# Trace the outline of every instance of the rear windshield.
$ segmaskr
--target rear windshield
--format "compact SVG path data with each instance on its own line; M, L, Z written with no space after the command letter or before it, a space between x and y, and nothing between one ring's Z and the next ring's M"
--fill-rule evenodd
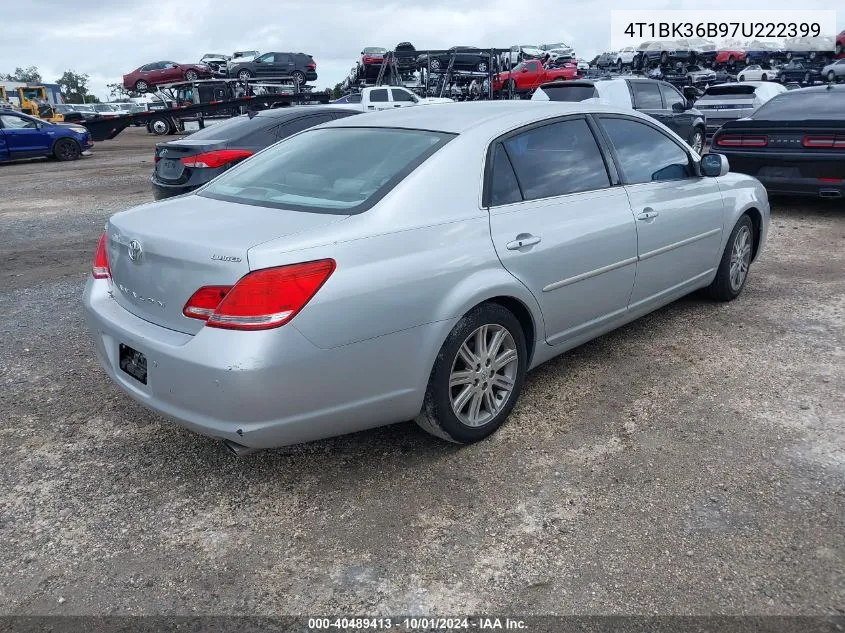
M722 85L718 86L710 86L705 92L705 96L715 96L738 95L752 95L755 93L756 87L752 85Z
M755 120L790 120L794 121L809 120L845 120L845 90L837 89L811 89L782 93L774 97L754 112L750 117Z
M546 93L551 101L572 102L579 102L587 99L599 97L594 85L582 85L566 86L562 85L560 86L542 86L543 93Z
M239 138L258 129L261 125L269 123L265 117L252 119L247 115L240 115L223 121L209 125L189 135L191 139L205 140L209 139L218 140L230 140Z
M306 131L279 143L214 180L200 191L198 195L221 200L266 207L347 215L362 212L371 207L425 160L455 136L441 132L387 128L354 128L340 127Z

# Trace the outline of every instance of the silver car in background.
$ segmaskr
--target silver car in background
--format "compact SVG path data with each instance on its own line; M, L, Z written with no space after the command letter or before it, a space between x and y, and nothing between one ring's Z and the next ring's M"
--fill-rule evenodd
M778 83L765 81L746 81L739 83L730 83L720 84L708 87L702 96L695 103L695 107L705 115L707 137L712 136L726 121L739 119L749 116L758 108L775 96L787 91L786 87Z
M528 369L700 288L723 302L738 297L766 239L770 211L765 190L755 178L729 172L723 155L698 155L666 127L637 112L590 103L491 101L391 110L337 121L299 133L253 156L194 193L112 215L99 243L83 303L99 359L110 378L134 399L196 431L223 439L235 453L313 440L410 419L437 436L460 443L479 441L503 424L517 400Z

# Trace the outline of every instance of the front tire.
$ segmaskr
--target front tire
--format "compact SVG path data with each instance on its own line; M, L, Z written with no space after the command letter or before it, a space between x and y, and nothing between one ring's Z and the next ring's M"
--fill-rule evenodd
M761 80L764 81L768 81L768 76L766 74L762 74L761 76Z
M750 267L754 244L753 223L748 215L744 214L738 221L729 237L718 268L716 276L710 286L706 288L705 292L710 298L720 301L731 301L740 295L745 285Z
M238 72L238 79L242 81L246 81L252 78L253 74L250 70L246 69L243 69Z
M149 89L149 85L146 81L142 80L138 80L135 85L136 92L141 93L146 93Z
M835 73L831 70L828 74L828 80L831 84L836 82L836 77Z
M190 69L185 72L185 80L188 81L196 81L198 78L198 73L194 70Z
M703 149L705 136L704 131L700 128L695 128L688 142L691 147L700 155Z
M477 71L480 72L487 72L488 68L488 63L483 61L477 64Z
M75 140L67 138L57 140L53 150L53 154L56 159L63 162L77 160L81 154L81 147Z
M442 346L430 375L422 409L415 422L426 431L448 441L464 444L480 441L495 432L508 417L520 394L527 368L527 348L524 334L519 322L509 310L495 303L485 303L473 309L458 321Z

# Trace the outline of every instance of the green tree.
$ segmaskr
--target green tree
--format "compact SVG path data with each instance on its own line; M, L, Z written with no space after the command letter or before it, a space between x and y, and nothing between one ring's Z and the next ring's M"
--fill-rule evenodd
M26 68L16 67L14 73L6 74L0 73L0 80L37 83L42 83L43 81L42 77L37 67L31 66Z
M107 84L106 87L109 91L109 95L112 100L120 100L126 98L131 98L140 96L138 93L128 90L120 83L114 83L112 84Z
M331 91L332 98L337 99L343 96L342 86L342 82L336 84Z
M56 82L60 87L63 99L67 103L89 103L88 86L89 76L86 74L79 74L72 70L67 70Z

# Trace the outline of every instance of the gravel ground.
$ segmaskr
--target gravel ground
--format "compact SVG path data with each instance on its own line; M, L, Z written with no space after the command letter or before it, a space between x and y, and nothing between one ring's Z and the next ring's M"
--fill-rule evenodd
M463 449L445 444L406 424L236 459L214 441L182 430L140 407L110 384L96 363L81 314L81 293L98 235L109 213L151 199L148 180L155 138L130 129L113 141L97 144L91 157L72 164L37 162L0 166L0 408L4 413L0 436L0 535L5 560L0 572L1 614L412 614L486 612L536 614L844 614L845 604L845 220L843 207L812 202L776 202L768 247L740 299L727 305L687 298L544 365L531 373L511 421L490 440Z

